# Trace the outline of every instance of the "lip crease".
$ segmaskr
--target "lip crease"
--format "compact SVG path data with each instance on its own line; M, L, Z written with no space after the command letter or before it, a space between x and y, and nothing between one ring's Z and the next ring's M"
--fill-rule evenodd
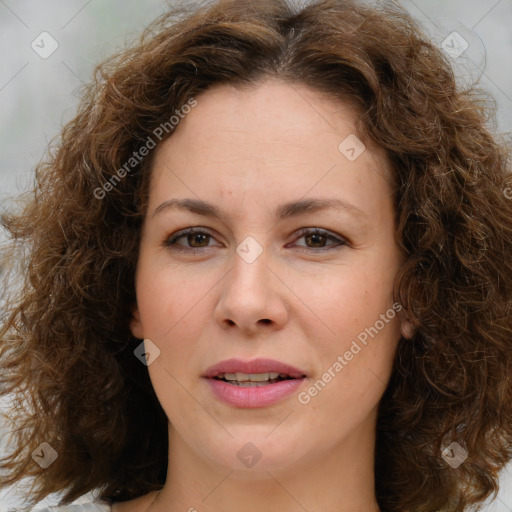
M247 361L235 358L231 358L220 362L208 368L202 376L206 378L211 378L215 377L220 373L239 373L252 374L272 372L280 373L284 373L293 378L298 378L307 377L307 373L302 370L283 362L267 358L258 358Z

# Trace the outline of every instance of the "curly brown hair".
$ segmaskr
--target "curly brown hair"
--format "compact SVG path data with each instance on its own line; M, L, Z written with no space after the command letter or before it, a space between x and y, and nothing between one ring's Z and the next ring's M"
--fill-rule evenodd
M461 511L497 492L498 473L512 456L512 211L508 149L487 127L491 111L481 90L458 88L448 60L400 6L365 6L351 0L321 0L295 8L284 0L220 0L208 5L189 6L167 12L152 24L133 47L123 50L96 69L95 80L85 88L78 113L50 148L46 161L37 165L35 186L21 210L3 214L2 222L13 240L4 246L5 278L23 273L22 283L6 280L0 340L0 395L10 397L13 447L3 460L0 486L12 485L27 476L34 477L32 496L36 503L52 492L64 492L63 504L99 487L100 498L114 502L135 498L164 486L167 467L167 419L153 391L146 367L133 355L136 340L129 330L130 311L135 299L134 278L153 152L120 175L119 170L173 113L213 84L251 85L269 77L304 85L356 106L361 113L358 126L360 137L385 149L395 171L396 239L407 258L396 280L396 295L416 328L412 340L400 339L392 376L379 408L375 470L377 500L383 512ZM32 461L31 452L46 440L60 455L46 470ZM467 452L467 460L457 468L450 467L440 454L453 441ZM21 267L8 273L8 259Z

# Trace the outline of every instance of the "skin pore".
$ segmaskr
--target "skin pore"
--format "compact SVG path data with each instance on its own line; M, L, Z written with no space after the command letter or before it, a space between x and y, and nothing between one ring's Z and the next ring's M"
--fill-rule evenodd
M340 143L356 132L357 113L347 105L303 86L270 79L248 89L217 84L196 98L198 105L182 120L175 133L158 148L153 165L148 208L143 227L136 277L137 303L130 328L136 338L151 340L161 352L148 367L152 384L169 420L169 461L167 481L162 491L113 506L113 512L214 512L257 511L304 512L337 511L364 512L379 511L374 494L373 463L377 407L389 379L398 339L410 329L393 310L393 281L403 259L395 240L390 166L382 149L367 147L357 158ZM296 392L277 403L259 408L236 407L217 400L203 374L210 366L228 358L248 360L260 357L275 359L303 370L307 377ZM279 219L275 213L282 204L312 199L337 199L345 204L338 208L311 209ZM155 210L167 200L188 198L213 204L220 212L220 218L169 205ZM315 384L338 360L341 355L346 363L307 404L297 398ZM250 236L263 252L250 264L235 250ZM382 326L349 360L344 356L365 329ZM262 458L253 466L248 468L238 454L250 442ZM202 233L177 237L177 233L191 226ZM304 228L321 230L319 235L300 233Z

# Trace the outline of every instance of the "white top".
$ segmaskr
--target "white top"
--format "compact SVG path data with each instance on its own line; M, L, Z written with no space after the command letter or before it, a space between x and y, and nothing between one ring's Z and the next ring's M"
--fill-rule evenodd
M107 503L100 501L96 501L88 503L80 504L74 504L58 506L51 506L40 509L35 510L32 512L111 512L111 506Z

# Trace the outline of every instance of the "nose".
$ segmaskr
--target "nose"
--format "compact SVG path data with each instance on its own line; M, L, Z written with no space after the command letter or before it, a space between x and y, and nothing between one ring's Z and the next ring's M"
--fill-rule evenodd
M252 262L234 252L232 260L232 268L221 282L221 294L214 313L215 320L221 328L225 330L238 328L246 335L256 335L263 329L281 330L288 320L288 311L286 301L287 289L286 285L275 270L271 269L269 265L273 266L271 260L270 250L266 249Z

